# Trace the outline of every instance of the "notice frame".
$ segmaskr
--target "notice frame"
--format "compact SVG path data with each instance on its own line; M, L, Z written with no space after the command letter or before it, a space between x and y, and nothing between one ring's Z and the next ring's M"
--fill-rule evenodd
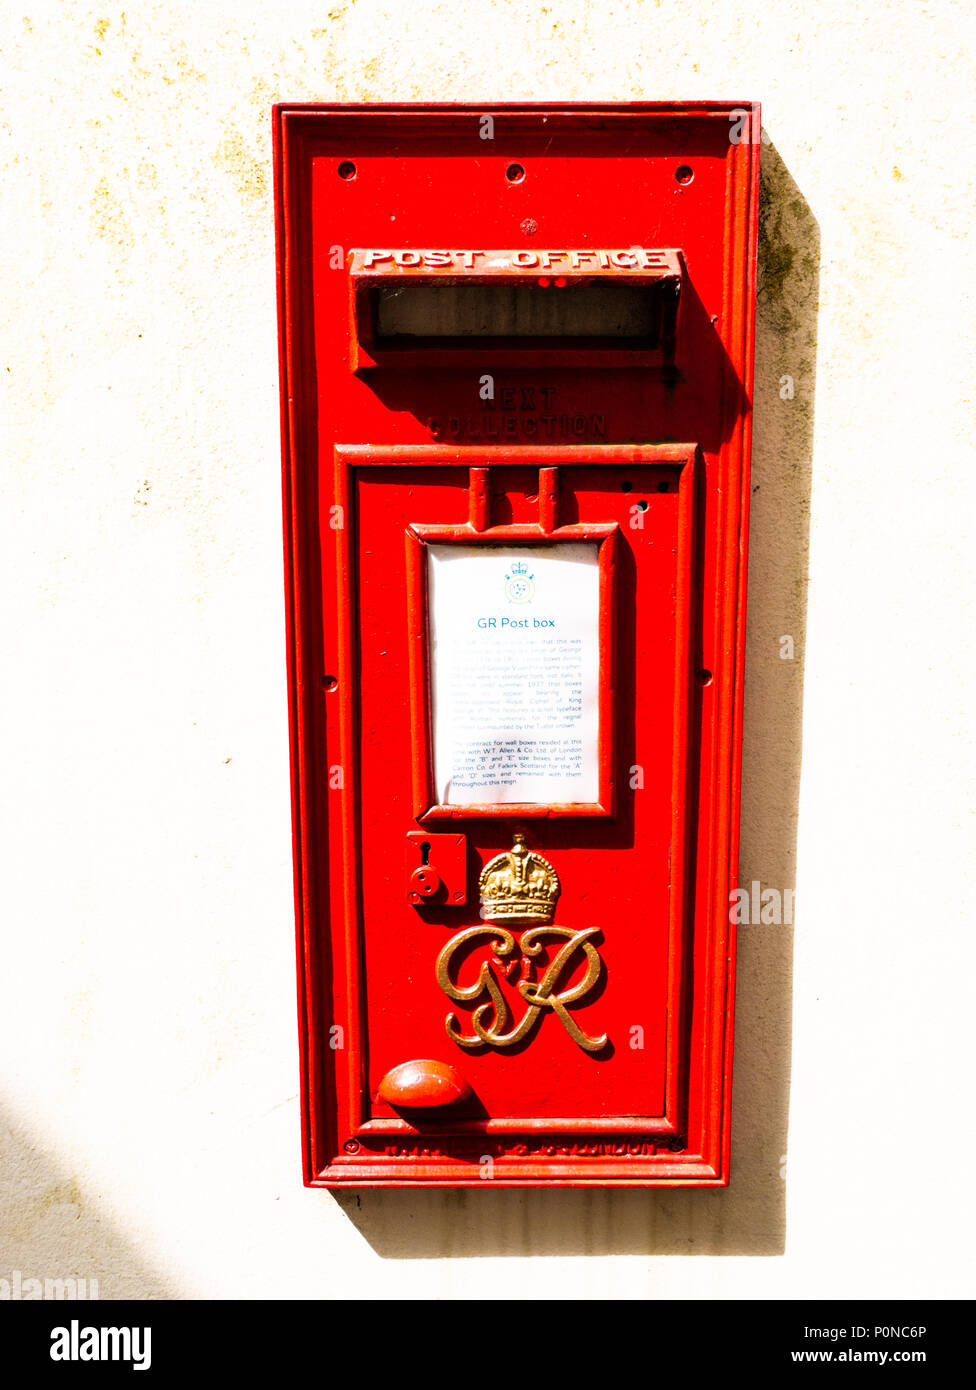
M406 530L406 572L411 668L410 672L415 816L421 822L470 818L612 817L615 813L615 781L613 771L615 740L615 672L617 612L616 570L619 529L617 523L579 523L543 533L538 527L521 525L499 526L476 532L468 527L411 524ZM502 548L554 546L585 541L595 545L598 591L597 634L598 649L596 767L596 798L584 801L524 801L440 802L435 780L429 572L428 547L454 545Z

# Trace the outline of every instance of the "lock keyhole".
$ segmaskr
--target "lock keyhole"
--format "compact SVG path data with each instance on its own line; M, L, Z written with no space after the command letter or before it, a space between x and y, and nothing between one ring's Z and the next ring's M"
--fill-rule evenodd
M430 855L431 845L430 841L425 840L420 842L421 865L412 873L409 890L411 895L417 895L427 899L437 893L441 885L440 876L436 868L430 864Z

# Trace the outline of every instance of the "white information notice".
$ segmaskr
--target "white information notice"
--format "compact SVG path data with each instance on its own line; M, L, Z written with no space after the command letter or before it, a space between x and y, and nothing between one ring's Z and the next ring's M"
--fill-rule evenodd
M438 803L470 806L488 803L595 803L598 799L599 576L596 543L583 541L546 545L432 544L427 546L434 771Z

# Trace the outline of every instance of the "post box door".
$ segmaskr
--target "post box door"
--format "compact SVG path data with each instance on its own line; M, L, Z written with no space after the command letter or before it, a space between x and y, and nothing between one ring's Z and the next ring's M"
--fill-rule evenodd
M640 464L582 459L565 450L560 465L547 455L549 482L558 477L559 506L573 520L531 536L538 523L539 461L494 464L482 470L450 462L382 463L382 453L340 458L347 469L356 553L361 725L361 898L369 1117L396 1120L396 1109L377 1097L383 1076L414 1057L450 1062L472 1088L469 1108L499 1123L552 1128L564 1121L632 1115L638 1104L660 1132L676 1132L676 1117L667 1115L668 1043L679 1058L694 455ZM537 919L490 914L477 887L482 870L518 835L551 865L560 883L550 920L557 930L593 933L580 940L552 985L555 997L591 977L587 990L562 1010L531 1008L517 988L543 974L566 938L541 935L539 956L503 953L507 940L522 941ZM474 932L448 959L452 982L469 989L484 964L507 1003L501 1028L492 1005L485 1030L491 1041L475 1047L472 1014L492 998L487 988L467 1001L446 996L437 978L436 961L453 939ZM445 885L412 903L399 844L420 822ZM409 591L408 570L448 564L443 582L461 589L465 567L474 567L458 616L426 588L426 614ZM461 728L440 730L440 740L455 738L453 770L475 780L463 791L442 772L441 785L426 785L438 720L452 720L452 689L464 707ZM459 541L440 538L467 529L473 472L496 508L514 519ZM425 623L440 664L449 666L436 701L421 668L425 653L410 651ZM559 814L568 791L586 781L581 764L592 760L592 814ZM443 833L461 835L465 858L452 870L439 866ZM599 726L619 722L621 749L613 750L614 727L603 731L609 776L601 784ZM448 781L449 818L430 818ZM634 504L646 504L640 529L630 529ZM539 805L511 798L535 791ZM489 813L483 797L505 796ZM571 626L583 603L587 621Z

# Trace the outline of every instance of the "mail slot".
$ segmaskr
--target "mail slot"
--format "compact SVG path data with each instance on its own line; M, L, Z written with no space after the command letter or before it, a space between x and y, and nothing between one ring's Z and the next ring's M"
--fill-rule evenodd
M607 353L627 351L630 365L649 365L672 360L682 273L676 251L635 248L602 250L541 250L526 249L449 251L440 249L353 250L350 255L350 282L353 318L352 367L430 362L429 356L404 357L404 353L427 354L438 348L448 349L444 364L458 365L475 361L527 365L526 353L536 349L541 363L608 365Z
M305 1182L314 1186L720 1186L728 1183L735 940L728 909L736 873L759 140L758 109L749 103L547 107L277 106L275 117L286 581Z

